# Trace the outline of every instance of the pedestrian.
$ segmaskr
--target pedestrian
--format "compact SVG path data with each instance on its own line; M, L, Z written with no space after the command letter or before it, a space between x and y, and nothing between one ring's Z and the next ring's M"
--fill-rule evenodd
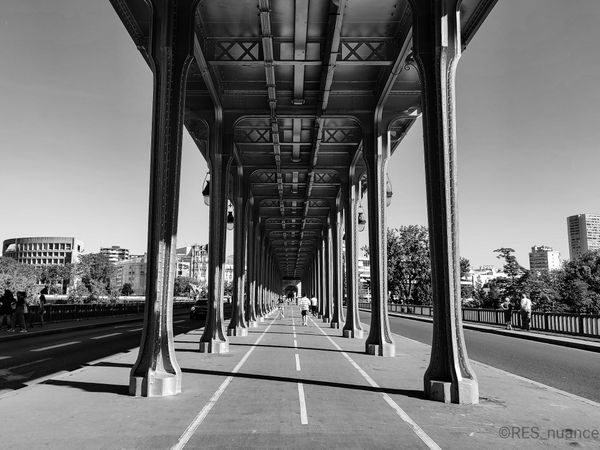
M18 291L17 294L16 306L14 315L13 324L12 328L15 329L15 326L18 324L20 328L20 332L27 332L27 328L25 320L25 315L27 311L26 292L22 291Z
M5 322L8 331L10 331L12 327L12 307L11 305L14 300L14 297L12 293L9 289L5 289L4 293L0 299L0 330Z
M282 318L284 318L284 299L281 297L279 297L278 304L279 313L280 313Z
M532 308L532 304L531 300L527 297L525 293L523 293L520 303L520 310L522 321L522 328L528 331L531 329L530 326Z
M45 313L46 299L45 295L48 294L48 287L46 286L41 290L39 298L39 315L41 326L42 328L44 325Z
M299 306L301 310L301 312L302 322L303 326L307 326L307 313L309 309L311 303L309 299L305 296L302 296L299 301Z
M514 308L514 306L509 297L506 297L504 302L500 305L501 307L504 311L504 320L506 325L506 329L508 330L512 330L512 312Z
M310 300L311 307L311 311L313 316L316 316L318 312L318 301L316 297L314 295Z

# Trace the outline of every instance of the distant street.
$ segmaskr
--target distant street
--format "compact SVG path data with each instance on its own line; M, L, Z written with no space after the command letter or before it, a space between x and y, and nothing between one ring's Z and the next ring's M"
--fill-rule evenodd
M489 333L465 329L464 331L468 354L471 359L592 400L600 402L600 354L587 351ZM432 324L430 323L390 316L390 326L393 333L430 345L432 338ZM361 322L368 324L370 320L370 314L360 310ZM507 389L510 385L510 380L507 380Z
M38 336L32 336L21 339L0 342L0 395L12 390L24 387L31 381L64 371L72 371L88 363L121 352L125 352L140 345L142 322L141 318L140 321L126 324L119 324L85 330ZM175 316L174 321L175 333L182 333L199 327L204 324L201 320L190 321L186 313Z

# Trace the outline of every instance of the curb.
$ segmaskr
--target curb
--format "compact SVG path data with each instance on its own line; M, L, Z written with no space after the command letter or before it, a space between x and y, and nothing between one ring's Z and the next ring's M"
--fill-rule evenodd
M471 324L467 322L463 322L463 328L492 334L496 334L516 338L540 342L567 347L579 349L593 352L600 353L600 343L595 343L576 340L565 340L557 337L535 334L530 334L527 332L522 332L510 331L478 325ZM389 312L387 315L412 320L431 323L434 319L427 317L422 317L397 313ZM370 312L370 310L360 309L363 311Z

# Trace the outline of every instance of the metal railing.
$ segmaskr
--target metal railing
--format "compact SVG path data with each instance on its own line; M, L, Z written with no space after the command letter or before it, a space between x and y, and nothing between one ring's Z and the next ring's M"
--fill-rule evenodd
M600 337L600 315L589 315L565 313L539 312L534 311L531 315L530 327L535 330L566 334L593 337ZM462 308L462 321L499 325L505 325L504 310L499 309ZM389 303L387 311L429 317L433 317L433 306L413 305ZM512 325L516 327L522 327L522 318L519 310L514 310L512 314ZM359 308L371 310L371 303L359 303Z
M109 303L69 304L46 304L44 307L44 322L54 322L93 319L95 318L143 313L145 308L145 303L143 302ZM41 323L40 305L30 305L28 308L28 322L33 323ZM173 306L174 310L189 309L191 304L188 302L174 302Z

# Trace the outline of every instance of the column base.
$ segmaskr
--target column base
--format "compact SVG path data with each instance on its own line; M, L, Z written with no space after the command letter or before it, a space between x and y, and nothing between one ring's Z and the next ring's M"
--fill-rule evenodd
M330 327L332 328L339 329L340 327L340 323L338 322L330 322Z
M455 389L453 389L452 382L432 380L425 381L425 397L431 400L447 403L466 404L478 404L479 400L478 381L471 379L464 379L456 383Z
M248 327L251 328L257 328L258 326L258 324L256 320L252 320L248 322Z
M328 323L330 322L330 318L328 317L323 317L322 319L323 323Z
M129 394L138 397L163 397L175 395L181 392L181 381L182 377L181 373L174 374L166 373L159 373L153 372L147 376L149 377L141 377L131 376L129 386Z
M362 330L343 330L343 337L348 338L363 339L364 337L364 331Z
M318 313L317 318L319 318L319 319L323 317L322 313Z
M263 322L265 321L265 318L261 316L261 317L258 318L258 322L262 323Z
M395 343L384 343L382 344L366 344L366 353L372 355L386 357L395 357Z
M227 335L230 336L236 336L243 337L248 336L248 329L245 327L241 327L237 327L228 328L227 331Z
M212 340L208 342L200 342L199 349L200 352L203 353L220 354L229 352L229 343L226 341L222 341Z

